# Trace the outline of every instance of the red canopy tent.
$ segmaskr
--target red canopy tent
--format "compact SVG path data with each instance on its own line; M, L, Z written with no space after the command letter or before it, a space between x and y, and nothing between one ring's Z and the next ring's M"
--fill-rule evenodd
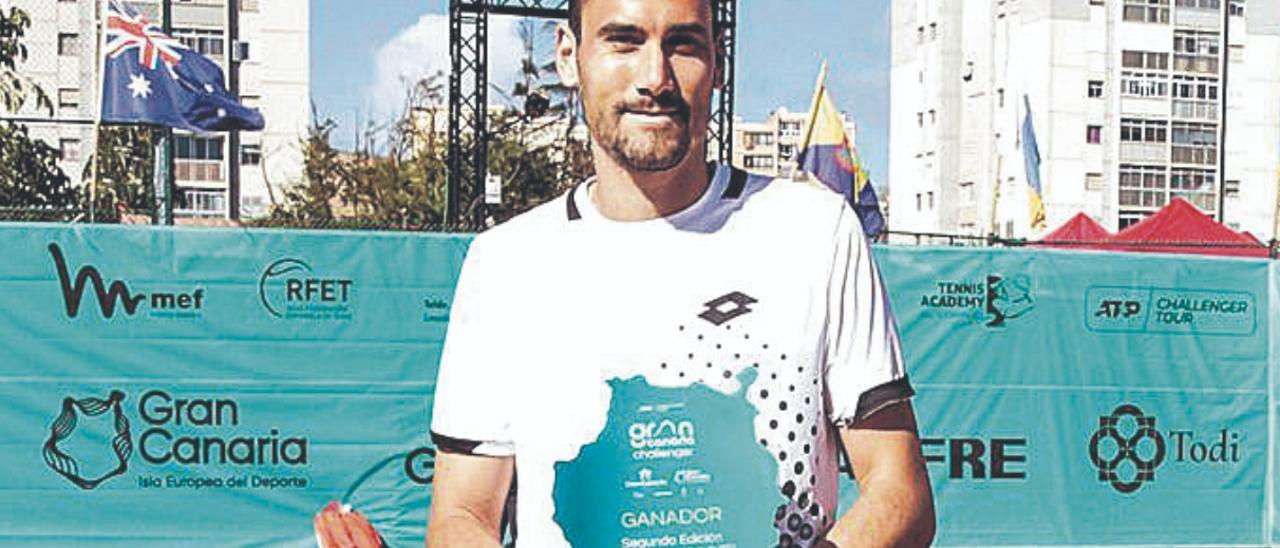
M1065 223L1036 242L1029 244L1034 246L1053 247L1096 248L1103 242L1112 237L1111 233L1082 211L1074 216Z
M1215 220L1184 199L1175 197L1165 207L1143 220L1121 231L1106 241L1100 248L1130 251L1260 257L1270 257L1270 249L1256 239L1233 230Z

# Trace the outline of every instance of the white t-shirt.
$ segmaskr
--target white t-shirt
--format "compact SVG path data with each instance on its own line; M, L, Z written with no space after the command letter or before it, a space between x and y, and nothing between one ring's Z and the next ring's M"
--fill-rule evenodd
M432 434L440 450L515 457L517 544L528 547L589 546L808 546L834 525L837 500L838 426L913 396L905 375L896 328L882 284L857 216L838 194L807 185L759 177L720 164L705 192L694 204L668 217L638 222L610 221L593 208L590 182L476 237L466 258L456 292L435 395Z

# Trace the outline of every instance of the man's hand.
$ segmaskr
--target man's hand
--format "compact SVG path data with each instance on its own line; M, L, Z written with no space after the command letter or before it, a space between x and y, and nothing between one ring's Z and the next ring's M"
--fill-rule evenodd
M436 462L427 539L427 546L446 547L462 546L473 547L499 547L501 543L500 523L513 473L513 458L477 456L440 452Z
M841 548L893 546L927 546L932 542L936 524L931 488L919 442L913 410L909 402L904 401L885 408L847 428L839 428L841 439L859 485L860 495L853 507L828 534L824 546L837 546Z
M352 510L349 506L344 506L333 500L314 516L313 522L319 548L381 548L387 545L375 529L361 513Z

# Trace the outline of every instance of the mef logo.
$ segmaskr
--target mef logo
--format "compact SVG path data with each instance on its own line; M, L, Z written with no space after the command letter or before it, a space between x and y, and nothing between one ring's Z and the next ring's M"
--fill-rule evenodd
M51 243L48 247L58 276L66 313L69 318L77 317L87 289L90 284L103 317L109 319L115 315L118 306L129 316L133 316L145 302L154 312L175 315L184 311L188 313L199 311L203 305L204 289L196 289L190 293L170 292L133 293L125 281L116 280L108 284L94 266L86 265L79 269L73 279L61 249L57 244Z
M128 460L133 450L129 421L124 415L121 404L125 398L123 392L113 390L106 399L92 397L79 399L68 397L63 399L60 413L50 428L50 436L43 445L43 458L50 468L80 488L87 490L93 489L105 481L126 472ZM83 474L75 457L62 449L61 445L75 430L80 421L79 415L91 417L111 412L115 435L111 440L110 447L115 456L116 465L104 473L88 477Z
M354 281L346 278L322 277L314 274L311 265L301 259L283 258L269 264L260 277L259 284L260 302L267 312L277 318L338 319L349 319L351 315L350 305L353 297Z

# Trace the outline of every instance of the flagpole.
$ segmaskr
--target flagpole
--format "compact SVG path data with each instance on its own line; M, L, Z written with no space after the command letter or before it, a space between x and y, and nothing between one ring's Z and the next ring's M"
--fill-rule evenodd
M100 140L102 121L102 113L105 91L105 62L106 16L107 12L103 3L110 0L103 0L94 3L99 23L97 27L98 33L95 55L98 81L94 115L93 134L94 151L91 168L91 179L89 183L89 221L92 225L96 220L96 213L97 185L100 174L101 155Z
M804 135L799 149L801 153L798 158L804 155L804 151L809 147L812 138L812 134L816 121L817 111L828 70L828 62L824 59L821 65L815 86L815 89L807 117L806 126L804 130Z

